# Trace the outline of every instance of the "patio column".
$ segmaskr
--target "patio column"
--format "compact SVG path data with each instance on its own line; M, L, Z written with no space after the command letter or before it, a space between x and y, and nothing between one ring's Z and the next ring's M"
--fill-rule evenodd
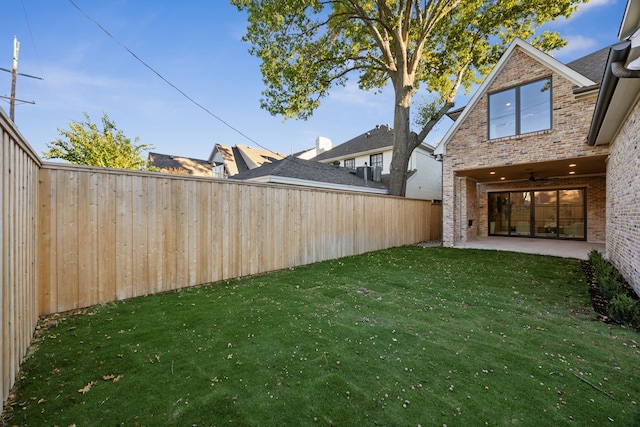
M475 180L465 177L456 177L456 221L456 242L465 242L477 239L478 231L479 218L478 211L477 184Z

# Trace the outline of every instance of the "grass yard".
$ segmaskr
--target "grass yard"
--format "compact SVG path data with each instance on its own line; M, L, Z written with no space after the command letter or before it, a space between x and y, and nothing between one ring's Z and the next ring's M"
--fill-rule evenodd
M47 320L34 344L4 415L6 425L43 426L174 426L238 425L243 426L440 426L515 425L527 426L598 425L625 426L640 424L640 365L639 334L633 330L596 321L579 261L535 255L465 249L414 247L380 251L259 276L91 308L83 314L62 316Z

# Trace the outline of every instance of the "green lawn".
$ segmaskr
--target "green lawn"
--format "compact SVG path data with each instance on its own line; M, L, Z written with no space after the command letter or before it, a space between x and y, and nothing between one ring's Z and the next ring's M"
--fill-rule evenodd
M155 426L166 425L189 426L230 425L253 426L436 426L519 425L523 426L600 425L623 426L639 424L640 362L637 331L597 321L590 305L585 279L578 260L513 253L413 246L386 250L259 276L91 308L85 314L60 316L35 340L14 393L15 399L5 412L6 425L53 426Z

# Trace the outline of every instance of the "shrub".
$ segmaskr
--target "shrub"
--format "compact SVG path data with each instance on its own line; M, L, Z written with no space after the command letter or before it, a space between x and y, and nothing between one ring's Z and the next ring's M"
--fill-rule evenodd
M640 306L637 300L624 293L620 293L613 297L609 303L609 314L616 322L633 327L640 327Z
M610 301L617 295L625 292L623 285L614 275L610 275L602 278L597 281L602 291L604 298L608 301Z
M621 276L614 266L605 259L600 252L593 250L587 256L592 267L593 280L600 288L604 297L607 302L607 310L610 317L616 322L636 328L640 328L640 303L636 295L632 295L630 290L626 289Z

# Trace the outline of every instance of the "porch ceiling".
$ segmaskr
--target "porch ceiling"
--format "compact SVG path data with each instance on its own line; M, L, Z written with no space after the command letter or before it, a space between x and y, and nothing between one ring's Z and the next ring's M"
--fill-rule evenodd
M606 173L606 155L593 156L567 159L535 163L517 164L462 170L456 170L456 175L471 178L482 183L524 181L528 180L532 181L559 178L568 178L587 175L598 175Z

